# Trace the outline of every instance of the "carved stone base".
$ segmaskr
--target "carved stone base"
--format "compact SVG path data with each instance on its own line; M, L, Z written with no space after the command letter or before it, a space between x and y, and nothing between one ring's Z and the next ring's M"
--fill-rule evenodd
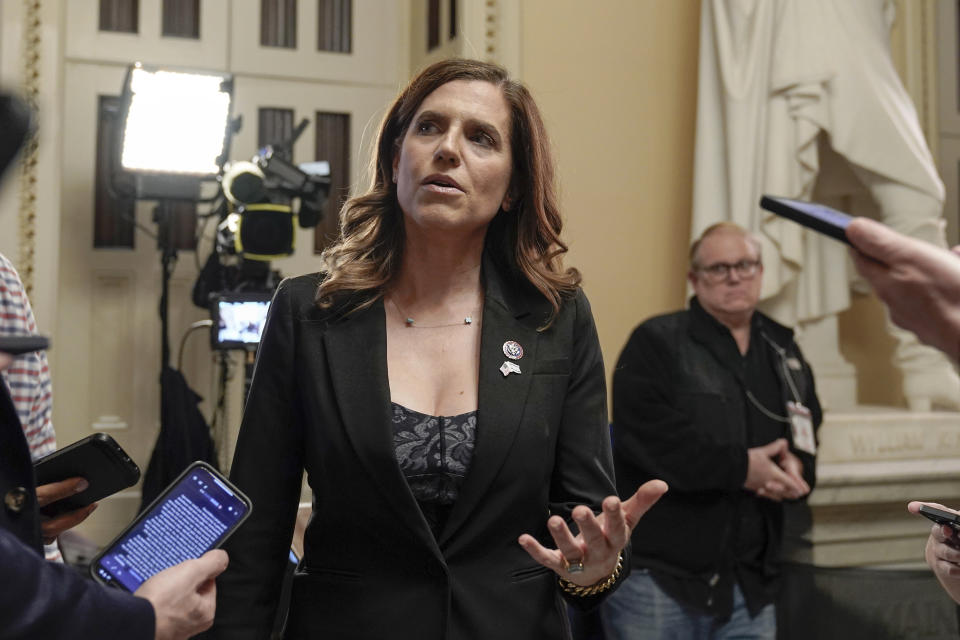
M906 512L906 503L911 500L927 500L960 507L960 412L916 412L880 407L858 407L850 411L828 413L820 430L817 487L808 500L814 520L810 537L814 564L822 566L897 566L922 565L924 544L930 529L929 521Z

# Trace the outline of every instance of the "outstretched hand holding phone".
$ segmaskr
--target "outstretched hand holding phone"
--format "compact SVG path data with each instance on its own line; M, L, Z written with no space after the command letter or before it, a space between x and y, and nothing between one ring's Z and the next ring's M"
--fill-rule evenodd
M960 246L954 248L952 252L904 235L878 222L862 217L855 218L820 204L764 195L759 203L762 208L852 246L851 256L859 272L871 285L878 296L889 308L891 320L899 326L915 333L920 340L942 351L955 362L960 361Z
M864 218L854 218L846 228L846 236L854 249L851 254L858 271L871 285L880 299L888 306L893 323L917 334L920 340L943 351L955 362L960 361L960 254L960 247L949 251L903 235L878 222Z

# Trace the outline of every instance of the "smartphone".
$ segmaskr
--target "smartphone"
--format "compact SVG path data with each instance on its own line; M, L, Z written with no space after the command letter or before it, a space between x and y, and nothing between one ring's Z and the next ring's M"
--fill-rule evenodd
M248 498L208 464L198 461L189 467L140 515L92 560L90 574L99 582L131 592L156 573L186 560L197 558L207 551L219 547L251 513L252 505Z
M45 456L34 463L37 486L76 477L84 477L90 486L82 492L47 505L40 510L42 514L51 517L81 508L131 486L139 480L141 472L138 466L112 437L103 433L96 433Z
M920 514L939 524L951 526L956 531L960 532L960 515L934 507L926 505L922 505L919 511Z
M45 350L49 348L50 343L48 337L37 335L19 335L15 336L0 336L0 352L4 352L12 355L19 355L36 351Z
M850 215L821 204L767 195L763 195L760 201L760 206L764 209L791 220L842 242L850 244L846 236L846 229L852 219Z

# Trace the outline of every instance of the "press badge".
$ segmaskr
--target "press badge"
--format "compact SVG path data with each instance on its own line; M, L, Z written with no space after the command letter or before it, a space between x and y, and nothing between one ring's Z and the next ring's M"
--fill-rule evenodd
M816 455L816 445L812 419L812 415L809 409L801 404L790 401L787 401L786 406L790 420L794 447L799 450L814 456Z

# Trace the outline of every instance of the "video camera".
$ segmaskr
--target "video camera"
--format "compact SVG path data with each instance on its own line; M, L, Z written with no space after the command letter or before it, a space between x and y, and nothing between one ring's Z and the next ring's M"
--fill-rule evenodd
M279 272L270 269L270 260L294 254L296 227L309 228L319 223L330 189L330 166L326 161L295 165L283 156L310 122L304 118L294 130L291 139L280 144L264 146L250 161L236 162L225 168L220 183L224 200L219 210L215 247L202 270L194 287L193 300L198 307L210 309L213 322L212 346L217 349L254 349L260 337L251 342L254 331L246 329L258 324L261 328L271 295L281 277ZM239 313L247 324L236 331L230 328L228 320Z
M236 255L255 260L268 260L293 254L295 246L295 227L308 228L316 226L322 216L322 210L330 191L330 171L328 162L307 163L297 166L285 159L275 147L267 145L250 162L236 162L225 170L221 183L224 194L235 210L223 216L218 228L217 250L223 254ZM291 204L292 199L299 199L299 207L295 213Z

